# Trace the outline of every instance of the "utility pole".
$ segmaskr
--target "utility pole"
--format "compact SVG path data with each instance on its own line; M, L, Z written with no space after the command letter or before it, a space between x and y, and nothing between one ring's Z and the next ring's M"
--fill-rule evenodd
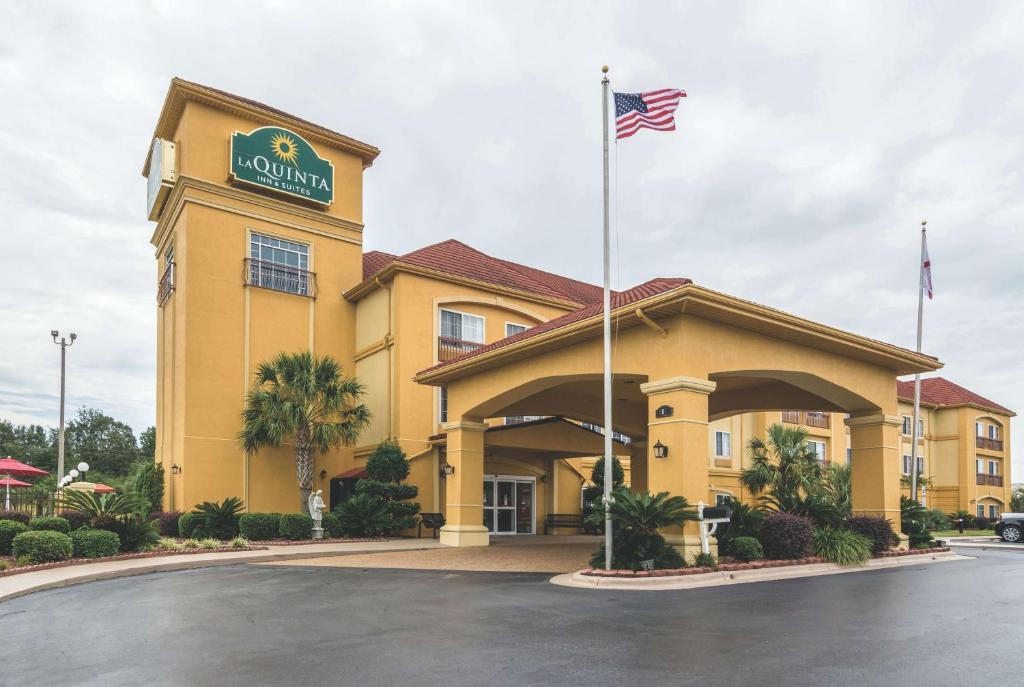
M66 338L61 336L57 330L51 330L51 336L55 344L61 346L59 424L58 437L58 452L57 475L58 480L64 478L64 461L65 403L66 353L66 349L77 340L77 335L73 332Z

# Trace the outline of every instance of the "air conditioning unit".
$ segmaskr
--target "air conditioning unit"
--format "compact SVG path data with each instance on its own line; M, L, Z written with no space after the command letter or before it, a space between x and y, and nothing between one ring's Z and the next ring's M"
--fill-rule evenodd
M157 221L161 214L165 203L175 182L176 176L176 147L172 141L161 139L154 139L150 153L147 192L147 218L151 221Z

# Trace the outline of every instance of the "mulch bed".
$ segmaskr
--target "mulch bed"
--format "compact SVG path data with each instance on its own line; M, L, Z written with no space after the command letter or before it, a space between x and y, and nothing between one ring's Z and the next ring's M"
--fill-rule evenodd
M252 545L245 547L223 546L209 549L165 550L118 554L114 556L90 558L73 558L68 560L21 566L17 566L12 558L0 558L12 566L0 572L0 577L17 574L92 563L162 557L177 555L262 550L266 550L267 546L257 545Z
M723 563L716 568L706 567L693 567L644 571L620 570L608 570L597 568L587 568L580 571L581 575L598 577L633 578L662 577L673 577L702 574L713 572L724 572L807 565L825 563L825 560L817 557L787 560L763 560L746 563ZM933 547L923 549L885 551L874 558L885 558L945 552L950 551L949 547Z

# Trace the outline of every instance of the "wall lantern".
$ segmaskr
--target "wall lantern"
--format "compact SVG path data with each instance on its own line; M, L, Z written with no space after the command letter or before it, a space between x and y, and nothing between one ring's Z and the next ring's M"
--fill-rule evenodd
M171 472L173 475L177 475L182 473L182 468L176 464L172 464L171 468Z
M544 474L540 476L540 482L542 483L546 483L548 480L548 475L546 474Z
M660 442L660 440L655 443L653 447L654 453L654 458L666 458L668 454L668 447Z
M441 475L444 477L448 477L454 475L455 471L455 467L448 463L444 463L441 468Z
M322 469L320 472L320 479L322 480L326 479L327 475L327 473L326 469Z

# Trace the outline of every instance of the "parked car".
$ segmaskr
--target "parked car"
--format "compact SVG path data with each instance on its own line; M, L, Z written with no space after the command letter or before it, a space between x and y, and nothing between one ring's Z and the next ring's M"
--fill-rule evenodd
M1024 539L1024 513L1003 513L999 521L995 526L995 532L1004 542L1013 543L1021 543Z

